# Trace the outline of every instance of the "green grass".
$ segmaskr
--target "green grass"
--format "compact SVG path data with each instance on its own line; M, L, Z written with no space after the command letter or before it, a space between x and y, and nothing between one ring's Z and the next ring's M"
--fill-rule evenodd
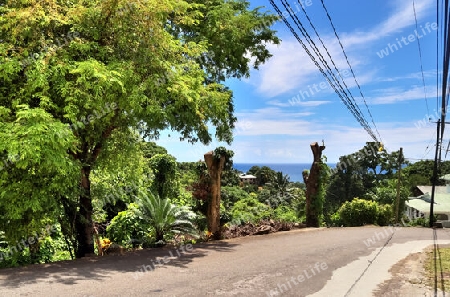
M432 248L426 251L426 256L425 267L427 274L427 285L433 288L437 288L444 291L448 291L450 287L450 248L447 244L447 246L436 249Z

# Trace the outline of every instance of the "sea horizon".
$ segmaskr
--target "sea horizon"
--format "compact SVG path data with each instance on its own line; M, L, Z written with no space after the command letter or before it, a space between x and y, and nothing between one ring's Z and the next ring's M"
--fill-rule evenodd
M251 167L256 166L263 167L261 166L266 166L277 172L281 172L284 174L289 176L291 182L303 182L303 174L302 174L304 170L310 170L312 163L234 163L233 166L236 170L246 173ZM332 168L336 167L336 163L328 163L326 164Z

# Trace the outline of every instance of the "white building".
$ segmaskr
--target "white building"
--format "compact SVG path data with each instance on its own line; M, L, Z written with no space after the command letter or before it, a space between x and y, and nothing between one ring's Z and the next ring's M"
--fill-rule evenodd
M432 186L417 186L416 189L417 194L420 194L416 197L409 197L409 199L406 203L406 214L411 221L418 218L429 218L430 214L430 209ZM444 227L450 227L450 188L449 181L447 181L447 186L436 186L435 191L433 211L434 215L437 217L437 221L441 221Z
M240 176L239 174L240 181L244 183L252 184L256 184L257 177L253 175L245 174L241 174Z

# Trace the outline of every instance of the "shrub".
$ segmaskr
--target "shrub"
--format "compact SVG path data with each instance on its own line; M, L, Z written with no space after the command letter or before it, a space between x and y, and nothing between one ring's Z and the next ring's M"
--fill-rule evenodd
M342 221L345 226L362 226L368 224L375 224L377 220L377 213L378 205L376 202L357 198L354 198L351 202L347 201L339 208L338 212L340 217Z
M385 226L390 224L393 216L393 210L391 205L386 204L384 205L379 205L377 209L377 224L381 226Z
M111 221L106 230L108 238L109 238L114 242L121 245L126 247L130 247L139 243L143 241L146 236L146 234L149 230L147 225L146 227L140 219L136 212L139 206L135 203L130 203L127 210L118 213Z
M263 219L267 219L271 217L272 213L271 209L269 206L258 201L256 197L250 196L246 198L239 201L235 203L231 210L232 218L232 223L239 225L246 222L255 223L259 222Z
M291 208L286 206L280 206L274 210L274 218L279 221L282 222L286 222L291 223L298 222L299 220L294 209Z
M385 205L381 205L374 201L355 198L351 202L347 201L340 207L336 214L331 217L332 225L358 226L362 226L368 224L376 224L382 226L388 225L392 221L393 211L391 206L387 204Z

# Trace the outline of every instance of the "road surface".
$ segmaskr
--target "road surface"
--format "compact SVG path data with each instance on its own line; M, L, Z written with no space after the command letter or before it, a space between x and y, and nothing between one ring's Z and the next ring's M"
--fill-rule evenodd
M434 230L425 228L363 227L361 228L338 228L304 229L261 236L255 236L181 247L145 250L119 255L91 258L11 269L0 269L0 296L83 296L87 297L114 296L316 296L373 296L376 291L382 296L390 293L381 291L379 285L392 277L388 269L408 255L422 251L425 247L450 243L450 231L446 229Z

